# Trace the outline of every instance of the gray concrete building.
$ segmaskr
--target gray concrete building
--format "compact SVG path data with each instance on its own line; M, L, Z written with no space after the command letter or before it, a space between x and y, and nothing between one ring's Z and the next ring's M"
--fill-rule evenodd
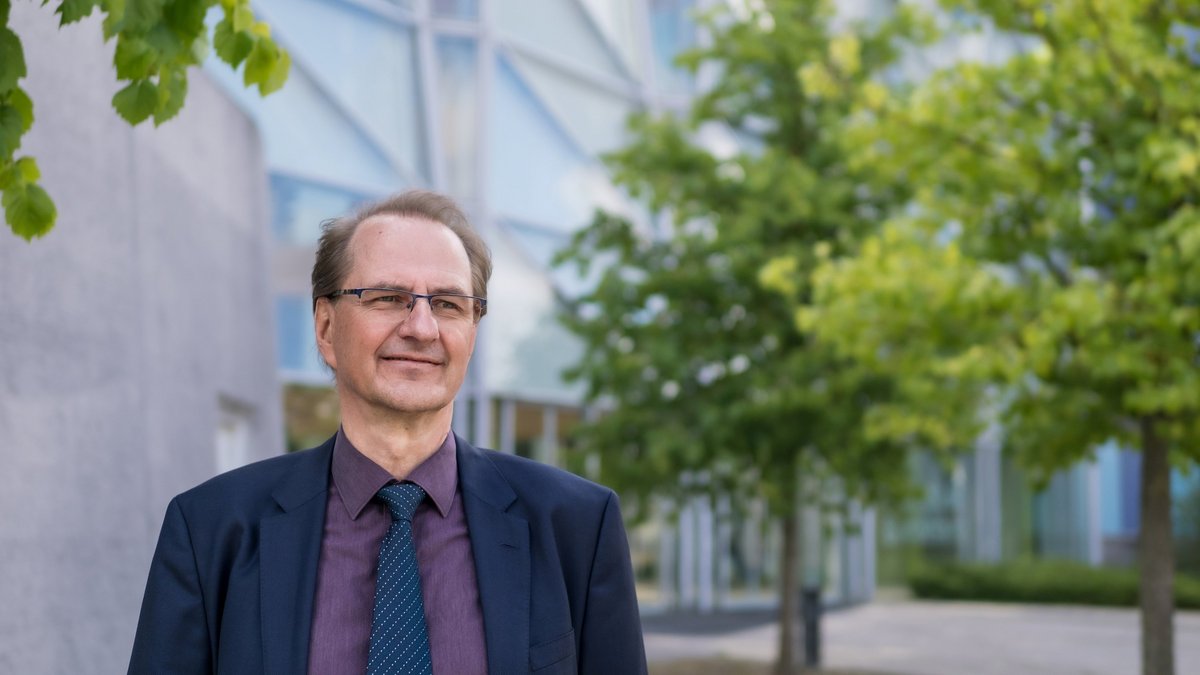
M150 557L169 497L225 469L283 451L271 299L268 290L267 188L258 134L250 120L198 71L193 75L185 112L164 126L131 128L112 111L109 100L118 87L110 64L112 45L102 43L99 21L93 19L60 30L52 8L21 1L12 7L12 22L25 47L29 73L23 84L35 102L36 122L21 151L36 157L59 212L58 225L46 238L29 243L0 231L0 602L0 673L117 673L125 670Z

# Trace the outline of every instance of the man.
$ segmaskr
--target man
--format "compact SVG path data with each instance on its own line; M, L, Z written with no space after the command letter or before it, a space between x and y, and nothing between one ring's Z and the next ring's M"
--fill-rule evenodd
M614 493L560 470L509 455L476 449L451 432L453 400L463 381L486 304L491 254L455 204L443 196L418 190L367 206L354 216L326 223L313 271L314 320L318 351L334 373L342 423L336 435L320 447L256 463L215 478L171 500L152 564L130 663L130 673L429 673L464 675L475 673L645 673L646 667L628 548Z

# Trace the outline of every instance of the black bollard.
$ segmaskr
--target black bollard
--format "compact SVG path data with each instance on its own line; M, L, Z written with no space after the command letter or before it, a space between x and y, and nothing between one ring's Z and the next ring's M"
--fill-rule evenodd
M821 663L820 650L820 629L821 607L820 588L815 586L805 586L801 592L801 613L804 624L804 642L805 666L809 668L819 667Z

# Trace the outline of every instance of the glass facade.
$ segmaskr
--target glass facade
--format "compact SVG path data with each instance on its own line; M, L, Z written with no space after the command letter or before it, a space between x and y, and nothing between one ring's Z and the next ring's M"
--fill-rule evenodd
M576 361L582 347L554 320L562 297L576 293L584 281L550 267L550 258L601 206L645 220L646 215L614 186L598 156L623 144L627 114L644 109L678 109L697 85L674 59L698 41L692 0L255 0L253 6L293 57L293 70L283 90L263 100L242 87L239 75L217 66L208 72L257 123L269 172L275 254L272 266L280 374L304 402L313 385L331 382L313 344L308 278L321 222L363 202L411 187L425 187L452 194L465 206L496 257L491 310L481 327L474 361L456 409L455 428L479 444L586 471L589 459L571 456L567 431L582 418L582 385L564 383L560 372ZM829 532L805 567L821 575L830 601L850 601L871 596L879 545L879 578L898 581L910 556L997 560L1036 553L1112 562L1130 554L1137 527L1137 454L1102 448L1096 462L1060 475L1039 495L996 448L982 448L953 468L924 457L911 466L926 491L925 499L900 514L858 514L849 522L820 523L815 529ZM766 602L778 580L779 527L757 506L704 499L662 507L679 518L655 521L631 532L640 589L647 604L708 609ZM1200 521L1200 483L1182 475L1176 480L1179 536L1200 541L1189 523ZM701 140L716 149L754 148L753 141L706 128ZM320 419L328 421L330 402L322 399ZM305 439L325 432L305 427Z
M337 428L329 376L314 346L308 278L322 221L349 212L360 203L415 186L450 193L463 204L492 249L495 262L489 317L481 324L475 358L456 406L455 428L478 444L590 473L598 458L577 456L570 448L570 430L583 419L582 385L564 383L560 373L579 358L581 347L555 319L561 296L576 293L584 281L550 266L551 257L601 206L640 217L644 214L614 187L598 156L624 144L626 117L637 109L675 107L691 86L667 65L673 49L693 43L695 27L687 13L690 4L618 0L255 0L253 6L292 55L292 72L283 90L262 100L242 87L237 75L217 66L209 72L258 124L269 175L278 356L288 412L289 447L302 447ZM656 521L631 532L646 604L716 607L770 597L776 578L777 526L758 511L732 510L727 502L687 504L686 527Z

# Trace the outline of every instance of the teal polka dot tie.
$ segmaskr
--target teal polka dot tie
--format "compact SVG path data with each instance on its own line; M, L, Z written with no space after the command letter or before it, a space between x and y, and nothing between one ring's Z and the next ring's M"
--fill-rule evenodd
M431 675L432 669L429 643L411 522L414 512L427 493L420 487L412 483L388 484L379 491L376 496L389 507L393 521L381 545L377 573L367 673L371 675Z

